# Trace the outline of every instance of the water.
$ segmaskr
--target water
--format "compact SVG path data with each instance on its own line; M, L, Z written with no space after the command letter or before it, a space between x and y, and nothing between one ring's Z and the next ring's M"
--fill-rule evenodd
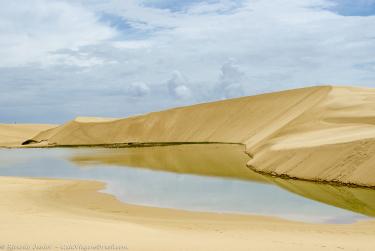
M115 195L121 201L132 204L166 208L173 208L196 211L223 212L276 216L288 219L311 222L332 223L347 223L375 216L375 190L358 188L340 187L301 181L285 180L260 175L248 169L245 164L248 159L241 146L233 145L182 145L176 146L113 149L82 148L22 149L0 150L0 176L7 176L62 178L104 181L107 185L103 192Z

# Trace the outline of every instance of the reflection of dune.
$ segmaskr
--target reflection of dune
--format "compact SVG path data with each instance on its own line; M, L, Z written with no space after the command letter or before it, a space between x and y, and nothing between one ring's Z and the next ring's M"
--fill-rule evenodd
M195 144L193 145L180 145L170 146L148 147L108 149L97 149L88 151L74 156L71 160L76 163L81 165L90 164L107 164L121 166L139 167L171 172L192 174L252 180L254 181L265 182L263 176L246 168L246 164L248 157L244 152L244 146L229 144Z
M336 186L312 182L288 179L268 177L269 181L287 190L305 197L331 205L370 216L375 217L375 190L364 188L358 188L342 186Z
M123 119L111 120L76 119L56 128L40 133L29 142L45 142L50 145L58 146L97 145L104 144L192 142L207 143L207 142L240 143L246 145L246 150L252 158L247 164L256 171L310 180L326 181L365 186L375 186L375 143L375 89L321 86L239 98L178 108Z

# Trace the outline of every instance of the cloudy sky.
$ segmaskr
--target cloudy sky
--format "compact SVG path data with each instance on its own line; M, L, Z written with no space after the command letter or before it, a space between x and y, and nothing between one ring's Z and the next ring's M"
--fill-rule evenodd
M325 84L363 86L375 87L375 0L181 0L67 0L0 0L0 122L7 123L36 122L61 123L81 115L94 116L123 117L177 106L298 87Z

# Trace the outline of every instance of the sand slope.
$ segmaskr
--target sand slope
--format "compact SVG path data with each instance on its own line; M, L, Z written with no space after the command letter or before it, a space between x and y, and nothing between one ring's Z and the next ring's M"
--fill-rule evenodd
M42 131L55 127L57 126L55 125L37 124L0 124L0 147L4 146L8 147L21 145L21 143L30 138L33 137Z
M79 145L110 144L134 142L228 142L245 144L247 152L252 159L248 162L248 166L256 171L310 180L349 183L366 186L375 186L375 168L371 168L375 160L375 90L361 88L320 86L234 99L179 108L122 119L107 121L74 120L56 128L41 133L32 139L39 142L46 142L50 145Z
M254 158L247 163L257 171L279 175L285 175L302 179L322 181L329 181L367 186L375 185L375 109L375 90L345 87L334 87L324 100L309 110L280 130L265 144L254 150Z
M63 245L108 245L127 246L128 250L216 250L349 250L372 250L375 245L375 233L374 222L365 222L346 225L330 225L299 223L268 217L222 214L198 213L166 209L151 208L122 204L112 196L96 192L103 188L103 184L96 182L57 180L10 178L0 177L0 192L2 196L0 203L0 245L30 245L32 251L32 246L37 245L51 246L48 250L72 250Z

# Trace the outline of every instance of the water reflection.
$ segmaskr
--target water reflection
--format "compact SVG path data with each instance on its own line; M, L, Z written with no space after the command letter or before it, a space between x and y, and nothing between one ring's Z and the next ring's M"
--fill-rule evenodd
M73 156L71 160L82 167L103 164L116 166L144 168L148 169L179 173L212 176L217 177L232 178L240 180L247 180L264 183L274 184L286 190L310 199L365 215L375 217L375 190L371 189L340 186L288 179L284 179L261 175L247 168L246 164L248 157L244 152L243 146L237 145L180 145L178 146L148 147L138 148L102 149L96 149L95 153L91 152L81 152Z
M267 180L289 191L314 200L345 209L365 215L375 217L375 190L373 189L352 187L340 186L303 181L270 177Z
M234 178L241 180L249 180L259 182L268 182L263 175L257 173L249 170L245 165L249 158L244 152L244 146L232 144L188 144L186 145L163 146L108 149L99 148L93 149L85 153L85 151L72 157L71 160L75 163L82 166L89 166L97 164L103 164L130 167L137 167L170 172L208 176Z

